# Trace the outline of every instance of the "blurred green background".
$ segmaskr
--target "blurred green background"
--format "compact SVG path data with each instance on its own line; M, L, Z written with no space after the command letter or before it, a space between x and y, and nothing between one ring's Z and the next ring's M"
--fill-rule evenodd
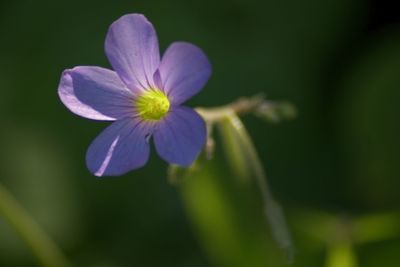
M285 211L296 249L293 266L365 267L400 266L400 193L400 122L400 13L390 1L328 0L280 1L276 0L130 1L21 1L0 1L0 180L40 225L56 242L75 266L123 267L128 266L198 267L203 266L280 266L268 226L261 223L256 188L233 187L234 173L225 172L227 165L217 138L217 152L208 169L192 177L190 185L170 185L167 180L167 165L153 153L148 165L122 177L99 179L89 174L85 166L85 152L91 141L108 123L90 121L73 115L61 103L56 93L61 71L79 65L110 66L102 50L108 25L126 13L144 13L156 27L162 52L172 41L185 40L203 48L213 65L213 75L205 89L187 104L194 106L211 106L224 104L242 96L249 96L262 92L271 100L288 100L297 107L299 115L295 120L272 125L252 116L243 118L268 174L271 189ZM38 266L31 252L7 221L0 217L0 267ZM265 252L265 260L255 260ZM262 235L268 240L259 240Z

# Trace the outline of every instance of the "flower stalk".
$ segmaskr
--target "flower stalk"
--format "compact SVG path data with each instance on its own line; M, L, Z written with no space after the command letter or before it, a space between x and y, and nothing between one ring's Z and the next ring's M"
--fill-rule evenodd
M273 196L273 195L269 188L267 181L267 177L264 169L254 145L244 125L236 114L233 114L224 120L236 135L247 163L249 172L246 176L254 177L260 191L264 206L264 212L267 220L271 228L273 236L281 248L285 250L288 262L292 262L294 254L294 250L293 246L282 208Z
M265 99L264 95L259 94L251 97L242 97L233 102L229 104L217 107L199 107L195 109L204 119L208 124L212 124L223 120L233 114L240 116L248 114L253 113L258 116L266 119L272 121L278 121L284 119L293 119L296 115L296 111L294 107L289 103L285 102L281 102L271 101Z
M264 205L264 210L266 219L269 223L276 242L286 251L288 261L292 262L294 251L293 246L281 206L274 198L268 186L266 174L254 145L247 131L239 117L251 113L272 122L277 122L283 119L292 119L296 114L296 110L290 103L284 102L275 102L266 100L263 95L256 95L252 97L243 97L227 105L209 108L199 107L195 109L203 118L206 122L209 133L215 124L219 127L225 142L224 147L227 151L227 155L236 174L242 178L254 177L257 184L260 190ZM208 135L208 139L213 138Z

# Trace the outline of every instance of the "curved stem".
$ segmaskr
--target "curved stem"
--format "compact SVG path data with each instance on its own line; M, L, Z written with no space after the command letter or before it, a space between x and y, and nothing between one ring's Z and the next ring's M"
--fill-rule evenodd
M282 248L286 250L289 262L291 262L294 254L292 241L290 235L282 209L274 197L268 186L266 174L255 147L246 129L237 115L233 114L226 118L230 123L238 136L243 145L242 148L248 159L249 168L251 169L261 192L261 193L265 207L265 215L272 229L273 234L276 240Z
M40 227L34 220L8 191L0 182L0 213L10 224L24 241L30 248L40 264L45 267L66 267L71 266L61 251L51 239Z
M274 237L281 247L286 250L289 262L291 262L294 254L292 241L286 223L282 209L275 200L271 192L267 183L267 177L254 145L239 117L240 115L244 115L249 113L253 113L265 118L272 118L275 122L282 118L293 118L296 113L294 107L288 103L282 102L276 102L266 101L262 95L258 95L248 98L241 98L227 105L216 107L207 108L201 107L195 109L204 119L210 128L215 124L219 124L223 130L224 121L228 123L237 135L243 152L247 159L246 163L251 170L259 186L265 207L265 216L271 226Z
M246 163L251 170L255 178L261 193L265 207L265 216L271 226L274 237L281 247L286 250L289 261L290 263L293 257L294 251L289 231L288 230L282 209L273 196L267 183L267 177L254 145L239 117L240 115L244 115L250 113L264 113L261 115L271 115L285 117L292 117L293 113L277 112L280 109L288 109L287 103L281 103L266 101L262 95L258 95L248 98L241 98L236 101L224 106L207 108L200 107L195 110L204 118L209 128L215 124L219 124L223 130L224 121L228 123L236 134L241 145L241 149L247 159ZM236 162L235 165L241 165ZM294 108L290 106L289 109Z
M209 123L213 123L224 119L231 114L234 113L238 115L243 115L252 112L256 111L261 105L270 104L265 101L263 95L257 95L252 97L248 98L243 97L227 105L222 106L218 107L210 107L212 108L200 107L196 108L196 111Z
M208 123L212 123L220 121L229 115L233 113L240 116L245 114L252 113L260 117L265 119L270 122L277 122L283 119L292 119L296 116L297 112L295 107L291 103L284 101L270 101L265 99L263 95L256 95L252 97L243 97L227 105L216 107L199 107L195 109Z

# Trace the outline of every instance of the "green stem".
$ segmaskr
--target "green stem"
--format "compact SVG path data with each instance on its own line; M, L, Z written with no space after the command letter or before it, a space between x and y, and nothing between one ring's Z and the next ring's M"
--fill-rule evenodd
M242 148L248 159L249 168L251 169L260 189L264 204L266 217L271 226L274 237L281 247L286 250L289 261L291 263L294 252L292 243L284 215L281 207L274 198L267 183L267 177L254 145L246 129L237 115L232 114L227 118L243 144Z
M196 110L206 121L207 123L212 124L220 121L224 119L231 114L242 115L252 113L258 116L269 120L270 121L275 122L279 121L283 119L293 119L296 115L296 110L294 106L287 102L281 102L269 101L264 99L263 95L257 95L250 97L243 97L229 104L221 106L215 107L197 107Z
M241 98L227 105L209 108L198 107L196 110L204 119L209 127L219 123L224 132L224 121L228 123L237 135L243 152L243 156L247 158L248 169L251 169L261 191L265 207L265 215L271 226L274 237L282 248L286 250L290 262L294 256L293 247L289 232L286 224L283 212L280 206L273 197L268 187L266 175L253 143L241 121L238 116L250 113L261 114L264 116L272 116L276 119L285 118L291 118L295 115L294 108L286 103L282 103L266 101L262 95L258 95L248 98ZM237 161L232 163L236 165ZM239 168L244 166L235 166ZM224 140L227 142L230 140Z
M8 191L0 182L0 213L10 224L24 241L30 248L40 264L45 267L66 267L71 266L61 251L51 239L40 227L34 220Z
M204 118L207 123L212 124L219 121L223 120L231 114L235 114L242 115L249 113L254 112L262 105L269 104L264 100L263 96L258 95L248 98L243 97L227 105L216 107L199 107L195 110Z

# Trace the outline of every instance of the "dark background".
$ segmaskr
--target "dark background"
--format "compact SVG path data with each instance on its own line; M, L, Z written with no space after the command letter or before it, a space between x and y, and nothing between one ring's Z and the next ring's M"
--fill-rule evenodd
M287 213L297 250L294 266L322 266L328 253L325 245L317 244L300 230L304 217L303 212L329 214L334 218L366 216L377 214L397 214L400 210L400 177L399 173L400 129L400 89L400 12L393 1L331 0L277 1L236 0L170 1L26 1L0 1L0 179L39 223L56 241L76 266L216 266L220 264L200 233L189 212L180 188L169 184L166 177L167 165L153 153L147 165L122 177L101 179L94 177L86 170L84 156L89 143L108 123L84 120L68 112L58 99L57 88L62 70L79 65L94 65L110 67L102 49L108 25L126 13L144 13L156 27L162 52L171 42L183 40L194 43L205 51L213 65L213 75L205 89L187 104L191 106L211 106L224 104L242 96L249 96L262 92L271 100L288 100L298 108L298 117L294 120L272 125L252 116L243 118L268 173L271 189ZM360 266L395 266L399 264L400 241L398 228L394 235L353 246ZM0 216L0 266L37 266L30 251L7 223ZM218 155L214 160L216 169L224 170L224 160ZM368 229L385 229L386 225L375 222Z

